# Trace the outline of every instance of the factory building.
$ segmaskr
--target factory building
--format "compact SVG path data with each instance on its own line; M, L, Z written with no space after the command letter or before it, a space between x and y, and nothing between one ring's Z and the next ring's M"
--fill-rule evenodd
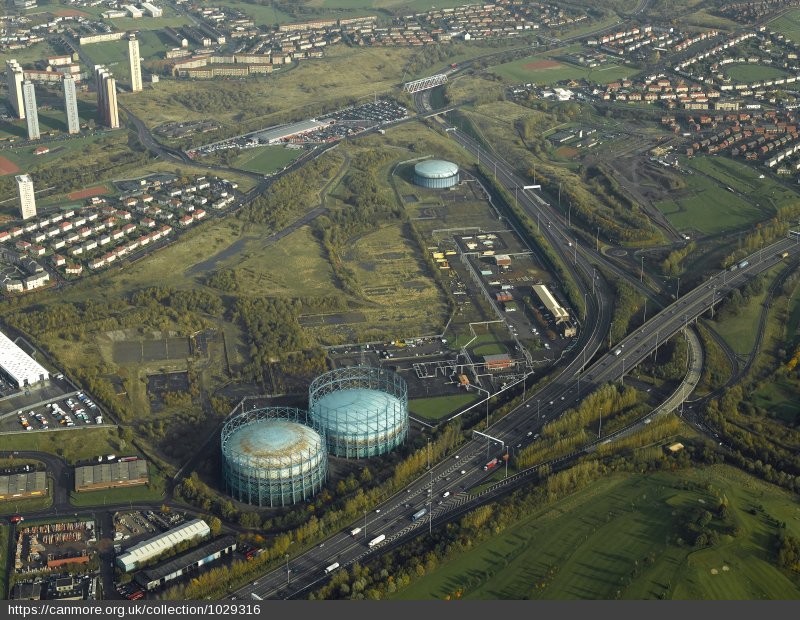
M487 371L501 370L509 368L515 364L508 354L494 354L484 356L484 363Z
M208 524L201 519L194 519L183 524L135 545L116 558L116 565L125 572L129 572L135 569L140 565L149 561L182 542L208 537L211 533Z
M154 567L139 571L134 578L136 582L149 591L156 590L181 577L195 572L201 567L232 553L237 547L236 539L232 536L224 536L215 540L206 543L196 548L182 553Z
M0 501L16 500L43 496L47 494L47 481L46 472L41 471L0 476Z
M148 484L149 480L147 464L146 460L138 459L134 460L76 467L75 472L75 492L89 491Z
M34 360L4 334L0 331L0 370L5 378L18 387L30 386L49 378L49 372Z
M554 318L556 324L570 320L569 319L569 314L556 300L545 285L538 284L531 287L541 302Z

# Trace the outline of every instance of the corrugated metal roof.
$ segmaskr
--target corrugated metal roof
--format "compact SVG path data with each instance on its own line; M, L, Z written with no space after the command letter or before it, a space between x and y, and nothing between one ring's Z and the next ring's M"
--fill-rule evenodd
M48 371L34 360L4 334L0 331L0 366L20 387L26 384L31 385L49 377Z
M140 563L148 561L181 542L210 535L210 529L207 523L201 519L194 519L168 531L133 546L124 553L117 557L117 563L127 572L133 569Z

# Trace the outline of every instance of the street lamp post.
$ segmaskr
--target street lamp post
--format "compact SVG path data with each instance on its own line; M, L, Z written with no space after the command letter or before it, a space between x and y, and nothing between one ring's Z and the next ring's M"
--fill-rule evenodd
M289 559L289 555L287 552L285 555L286 562L287 582L287 586L291 585L290 584L290 574L288 561Z

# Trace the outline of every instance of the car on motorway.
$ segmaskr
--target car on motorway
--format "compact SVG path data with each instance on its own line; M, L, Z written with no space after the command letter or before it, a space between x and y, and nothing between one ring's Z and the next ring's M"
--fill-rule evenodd
M531 431L529 431L527 434L528 438L529 437L534 433Z
M460 472L461 476L462 475L466 474L466 471L462 469Z

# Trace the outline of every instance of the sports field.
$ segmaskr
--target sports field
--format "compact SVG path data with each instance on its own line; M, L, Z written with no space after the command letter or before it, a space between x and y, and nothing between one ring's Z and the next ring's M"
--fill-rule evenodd
M445 418L478 399L480 395L473 392L426 398L413 399L409 401L409 409L411 414L428 420L435 421Z
M744 83L750 83L765 80L771 80L786 77L791 74L781 69L765 65L757 64L744 63L727 65L724 70L727 75L735 82Z
M631 77L639 72L634 69L611 64L595 68L585 68L551 59L538 56L529 57L499 65L490 70L513 83L523 83L552 84L564 80L585 78L589 80L604 84L626 77Z
M233 163L233 167L261 174L266 174L280 170L306 152L302 149L290 149L283 146L266 146L246 150L241 153Z
M601 479L580 492L541 509L419 579L395 596L402 599L442 599L460 589L464 599L799 599L800 587L773 564L772 542L777 531L770 518L786 522L787 530L796 537L800 532L800 509L790 494L730 467L720 465L709 468L647 475L616 474ZM731 521L741 529L737 538L723 533L716 547L696 549L691 541L683 541L685 522L697 507L715 511L720 499L714 494L728 498ZM723 528L715 519L710 526Z

